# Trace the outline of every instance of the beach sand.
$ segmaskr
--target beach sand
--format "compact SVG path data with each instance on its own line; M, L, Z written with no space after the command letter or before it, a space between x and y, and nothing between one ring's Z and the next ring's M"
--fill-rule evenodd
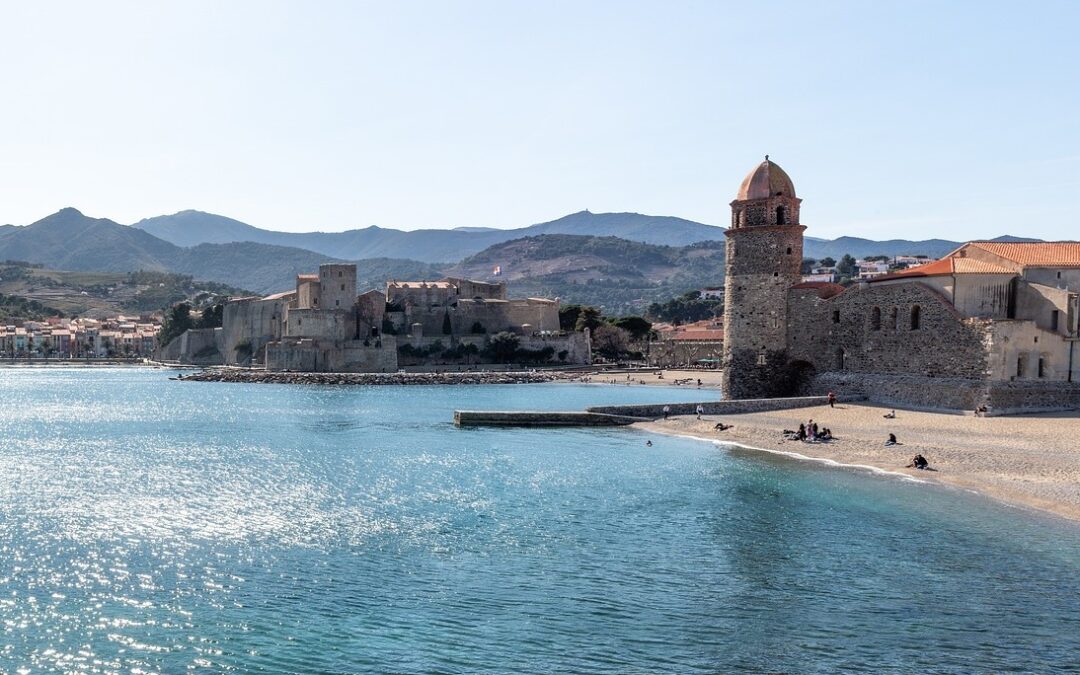
M838 403L835 408L820 406L790 410L714 416L681 417L636 424L638 428L659 433L685 435L826 459L846 464L866 465L972 490L1006 502L1051 512L1080 521L1080 412L994 417L897 410L895 420L882 417L891 409L865 404ZM831 430L836 438L827 444L782 440L782 430L796 428L810 419ZM922 454L936 472L904 468L916 454ZM902 445L885 448L884 442L890 432L895 434ZM712 429L719 420L735 428L722 432Z

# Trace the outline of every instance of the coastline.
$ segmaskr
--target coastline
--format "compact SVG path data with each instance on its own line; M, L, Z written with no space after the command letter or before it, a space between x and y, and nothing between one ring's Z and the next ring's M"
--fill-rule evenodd
M1080 452L1074 439L1080 438L1080 412L1019 416L983 417L935 412L896 410L896 419L883 418L890 408L867 404L842 403L831 409L827 406L788 410L701 417L686 416L633 424L633 428L660 434L686 437L730 446L750 452L764 452L928 483L935 483L974 492L1011 505L1059 515L1080 522ZM811 419L831 429L835 438L826 444L783 440L782 430L795 428ZM933 471L905 468L915 454L925 455ZM895 433L902 445L886 447L883 442L889 433ZM735 427L721 433L713 428L720 420Z

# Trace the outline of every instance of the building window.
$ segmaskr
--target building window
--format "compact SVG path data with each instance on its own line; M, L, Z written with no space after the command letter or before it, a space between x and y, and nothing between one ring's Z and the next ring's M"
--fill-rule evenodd
M778 272L774 272L774 277L778 277Z
M343 283L340 287L341 292L342 291L345 291L345 286Z
M343 272L339 270L338 274L339 278L343 276Z
M767 361L766 354L760 353L757 358L757 365L762 366L767 365Z
M339 300L335 300L335 306L340 306L340 302Z
M783 206L776 206L776 224L781 225L786 224L786 215L785 210Z
M1045 375L1045 362L1043 357L1038 358L1038 377L1042 379Z
M871 324L871 328L873 331L877 331L881 330L881 311L879 307L873 307L871 314L870 320Z
M833 323L840 323L840 311L838 310L834 310L833 313L832 317Z
M1016 377L1023 378L1025 374L1026 366L1026 357L1022 354L1017 357Z
M1059 310L1051 310L1051 331L1057 331L1059 327Z
M836 366L837 370L844 370L846 366L846 354L844 348L838 348L836 352Z
M786 254L789 255L793 254L792 253L792 248L790 247L789 246L786 250Z
M917 304L911 307L910 322L910 330L919 330L921 325L921 308Z

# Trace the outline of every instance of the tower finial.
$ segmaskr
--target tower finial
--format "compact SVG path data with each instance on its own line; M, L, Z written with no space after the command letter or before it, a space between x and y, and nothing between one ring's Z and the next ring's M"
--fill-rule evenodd
M765 161L768 162L769 160L769 156L767 153L765 156Z

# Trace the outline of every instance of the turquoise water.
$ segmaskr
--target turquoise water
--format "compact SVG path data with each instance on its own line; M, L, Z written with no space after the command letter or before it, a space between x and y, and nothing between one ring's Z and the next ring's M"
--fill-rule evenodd
M588 404L699 399L694 390L585 385L458 387L303 387L170 382L164 370L4 370L0 372L0 667L2 672L510 672L692 673L697 672L1043 672L1078 667L1080 651L1080 527L999 505L963 492L631 430L456 430L450 423L453 408L579 409Z

